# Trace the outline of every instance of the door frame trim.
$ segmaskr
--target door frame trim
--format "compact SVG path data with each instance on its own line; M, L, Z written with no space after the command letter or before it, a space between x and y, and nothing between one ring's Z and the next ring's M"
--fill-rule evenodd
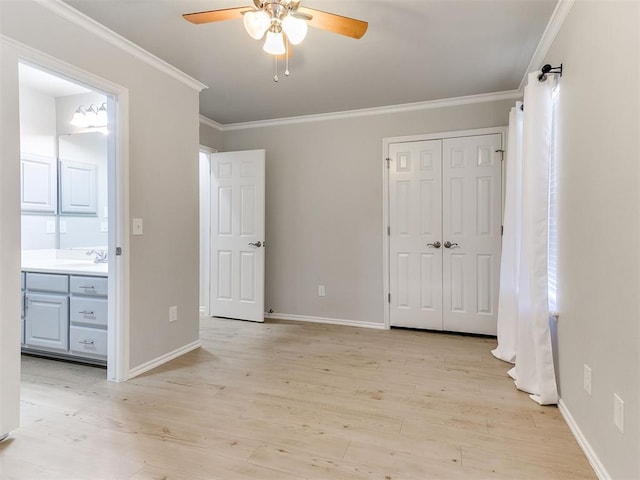
M383 145L381 166L383 171L382 176L383 206L382 204L382 225L383 253L382 251L383 274L384 329L390 329L390 303L388 300L390 293L390 237L388 233L390 225L389 194L389 166L387 161L390 144L437 140L484 135L501 134L502 138L502 143L506 151L507 126L502 127L494 127L456 131L441 132L435 133L383 138ZM504 176L505 161L502 161L502 167ZM504 201L501 208L504 212ZM506 161L506 154L502 158ZM504 188L502 195L504 200Z
M110 214L108 220L109 267L108 280L108 330L107 381L124 382L130 377L130 367L129 268L129 89L124 87L76 66L2 35L1 40L12 47L16 51L19 63L24 63L77 83L85 84L88 88L106 95L108 104L115 106L115 111L109 111L109 122L115 124L114 138L109 146L108 185L108 207ZM116 247L122 247L122 254L118 256L114 255Z
M205 253L204 258L200 257L200 272L204 274L204 278L200 278L204 285L200 285L200 291L204 290L204 294L206 298L205 305L200 305L200 316L210 316L210 310L211 299L210 284L212 272L211 253L212 249L211 242L211 214L210 210L211 204L211 154L219 152L217 150L201 144L199 147L199 166L200 168L200 154L206 154L209 171L204 187L206 190L207 201L200 205L204 212L200 212L201 218L204 213L204 224L200 223L200 239L206 243L204 247ZM202 188L202 173L199 168L200 188ZM199 252L203 253L202 245ZM199 192L201 197L203 192ZM204 227L205 232L201 231Z

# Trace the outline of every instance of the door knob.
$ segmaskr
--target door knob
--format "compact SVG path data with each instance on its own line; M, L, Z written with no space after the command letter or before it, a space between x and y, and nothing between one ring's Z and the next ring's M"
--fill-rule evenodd
M455 246L460 246L456 243L451 243L450 241L446 241L444 244L444 247L447 248L451 248Z
M429 247L436 248L436 249L441 247L441 243L438 241L437 241L433 243L428 243L427 246Z
M250 246L258 247L258 248L262 246L262 242L260 241L253 243L249 243Z

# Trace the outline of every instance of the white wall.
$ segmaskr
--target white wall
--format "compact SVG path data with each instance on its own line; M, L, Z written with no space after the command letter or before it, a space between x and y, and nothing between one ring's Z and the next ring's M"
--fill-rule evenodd
M382 142L385 137L411 135L507 125L509 110L516 100L503 100L459 106L408 112L316 121L305 123L224 131L224 151L266 148L266 290L265 308L283 314L334 319L382 325L384 307L382 241L383 226L382 209ZM326 297L317 297L319 284L326 285Z
M559 275L558 298L560 315L558 325L559 390L562 400L609 475L616 479L640 479L640 387L639 228L639 100L638 51L639 3L630 1L596 2L578 0L571 10L544 62L564 65L565 71L560 81L559 112ZM625 433L620 433L613 424L613 396L615 392L625 401ZM583 391L583 364L592 368L592 396Z
M20 248L19 159L20 151L18 127L19 106L18 91L18 75L17 56L0 41L0 206L0 306L0 383L0 437L16 428L19 422L20 342ZM13 96L6 93L13 92Z
M128 132L129 176L129 216L144 218L144 236L131 237L128 255L130 269L129 289L130 299L130 367L134 368L197 341L199 337L198 294L198 90L189 85L109 43L101 37L55 14L37 2L25 0L17 2L2 2L1 33L37 50L127 89L129 102ZM13 46L6 44L3 48L2 69L3 124L1 132L3 185L0 195L2 235L8 229L7 243L2 244L2 255L7 257L8 268L2 268L3 295L14 292L15 296L2 303L0 330L14 321L10 317L19 306L19 262L12 261L12 256L19 259L19 205L13 184L18 185L18 115L13 110L14 104L3 100L18 96L17 73L17 53ZM178 321L168 324L168 310L171 305L178 305ZM5 189L4 182L12 187Z
M223 133L220 129L214 128L204 123L200 123L199 130L199 138L200 144L208 147L214 150L218 151L222 151L223 141Z

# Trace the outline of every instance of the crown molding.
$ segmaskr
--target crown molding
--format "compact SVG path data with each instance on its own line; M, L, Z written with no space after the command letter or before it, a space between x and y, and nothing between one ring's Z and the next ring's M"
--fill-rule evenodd
M522 91L527 81L528 73L532 72L541 68L544 60L557 35L561 28L576 0L559 0L549 21L520 83L519 90Z
M34 0L34 1L55 14L90 32L114 46L131 55L199 92L208 87L202 83L161 59L91 18L75 9L61 0Z
M217 122L203 115L200 115L199 118L200 123L210 127L219 131L224 131L224 125Z
M223 132L255 128L278 126L323 121L354 118L369 116L400 113L422 110L434 109L505 100L518 99L522 97L522 93L518 90L508 91L459 97L429 101L411 103L338 112L291 117L259 121L220 125Z

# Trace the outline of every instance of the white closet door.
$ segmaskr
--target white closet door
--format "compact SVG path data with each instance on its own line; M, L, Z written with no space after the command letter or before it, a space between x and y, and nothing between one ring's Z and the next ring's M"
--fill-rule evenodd
M390 236L390 324L395 326L442 330L442 246L442 199L441 160L442 140L428 141L396 143L389 145L389 183Z
M496 331L501 242L501 194L502 190L501 171L501 153L495 151L502 149L501 134L453 138L443 140L443 278L443 330L496 335Z
M210 307L212 316L224 317L264 322L265 212L265 150L249 151L216 153L211 154L212 168L211 209L212 215L212 250L211 259L212 265Z

